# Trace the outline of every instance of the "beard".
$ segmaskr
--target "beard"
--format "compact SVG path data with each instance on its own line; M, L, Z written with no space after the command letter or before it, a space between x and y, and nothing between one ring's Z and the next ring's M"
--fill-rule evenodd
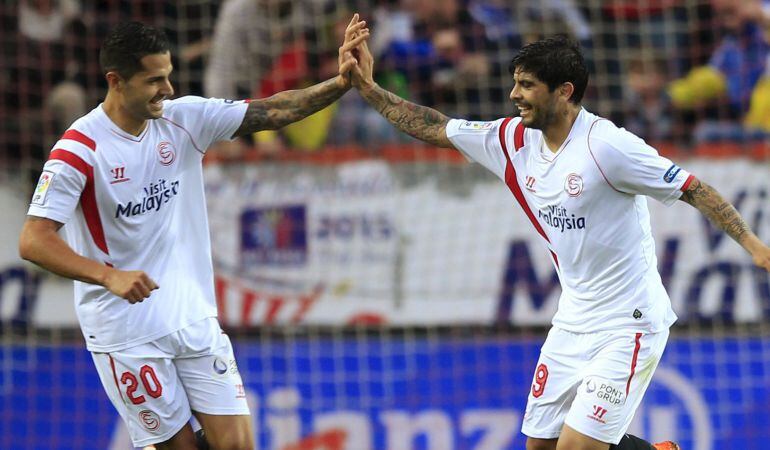
M523 124L528 128L543 130L556 121L556 111L554 105L543 105L545 106L535 109L530 109L529 122Z

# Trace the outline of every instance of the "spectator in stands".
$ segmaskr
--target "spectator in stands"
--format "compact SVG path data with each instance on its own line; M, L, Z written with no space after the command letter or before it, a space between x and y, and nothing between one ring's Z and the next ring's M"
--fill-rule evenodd
M205 96L233 99L255 97L262 98L283 90L306 87L336 72L337 56L337 39L343 36L348 20L346 11L332 2L320 1L293 2L282 0L230 0L223 5L215 28L204 78ZM278 154L287 148L314 151L326 144L347 144L365 142L371 148L382 142L404 140L377 114L365 106L358 96L353 94L301 121L277 131L263 131L251 137L259 154ZM247 158L255 149L241 142L221 143L215 148L219 155L231 159Z
M763 136L764 137L770 134L770 55L766 61L766 66L764 72L756 84L751 96L749 107L749 111L744 120L744 124L750 134ZM757 15L760 19L764 37L766 42L770 43L770 1L763 1L761 10L757 11Z
M500 46L507 47L516 35L515 27L507 19L509 10L502 5L491 2L451 0L402 0L400 6L411 22L411 29L384 45L382 39L377 40L384 66L403 74L410 82L411 91L421 102L453 111L460 107L466 115L490 114L496 107L492 104L500 95L489 94L489 89L499 85L490 78L503 72L500 64L495 65L494 50ZM491 20L490 11L503 15L503 20ZM387 32L390 38L393 33Z
M631 59L625 72L624 100L622 103L625 109L624 127L648 141L657 142L670 140L673 136L673 120L670 102L665 93L665 88L668 81L667 72L668 65L666 59L652 48L642 48Z
M673 81L667 89L674 106L681 109L710 108L707 119L698 124L695 131L696 141L731 140L742 140L753 137L742 127L741 122L749 110L750 99L753 91L765 69L767 59L770 54L770 47L764 36L764 16L762 0L745 0L740 2L729 0L712 0L715 15L725 34L712 55L707 65L694 68L683 78Z
M673 16L676 21L682 20L680 12L684 0L648 0L641 2L637 0L611 0L603 2L602 11L605 18L613 22L624 22L636 25L644 24L643 33L629 32L624 35L624 40L628 40L630 45L636 46L641 44L650 45L658 49L669 47L673 43L668 40L673 38L676 45L685 45L684 37L680 35L682 29L687 30L686 26L672 29L665 16Z
M34 65L36 70L28 72L29 78L20 82L30 83L29 97L40 95L42 104L52 113L57 129L52 132L56 134L86 112L85 90L75 79L80 69L76 60L67 57L65 51L65 37L67 33L74 31L80 10L80 4L75 0L26 0L19 4L19 34L26 42L27 57ZM37 76L31 74L38 71Z
M264 78L266 72L271 66L274 59L284 51L286 43L291 43L305 28L301 2L293 2L286 0L227 0L221 6L210 45L204 75L204 96L217 98L236 99L255 97L257 83ZM240 159L249 146L240 139L229 143L218 143L212 151L213 154L231 159ZM273 139L274 133L268 132L261 135L261 150L267 153L274 153L281 149L280 142Z
M601 99L599 105L605 114L613 120L625 125L631 121L638 121L637 112L632 110L626 102L637 95L628 80L633 76L627 72L630 61L628 57L631 51L634 55L639 50L667 53L666 73L673 69L674 76L694 64L689 58L695 48L711 48L701 40L696 42L698 46L690 46L690 32L692 24L688 22L688 11L684 6L686 0L609 0L601 2L601 7L594 11L602 13L597 24L601 29L594 40L581 42L587 50L588 62L596 81L594 89L589 86L587 96L591 99ZM645 82L638 78L635 82ZM686 58L683 49L687 49Z
M227 98L245 98L254 94L254 81L262 79L276 57L284 51L286 44L293 41L305 31L304 2L293 2L285 0L227 0L221 7L215 28L204 76L204 92L206 97Z
M13 17L3 21L4 31L16 39L3 48L3 55L1 64L3 82L0 86L3 106L8 108L8 113L3 119L0 130L8 135L8 145L4 149L12 160L26 160L24 167L37 167L43 159L44 148L75 119L85 112L85 91L80 81L82 63L74 46L77 36L82 35L83 25L79 20L80 4L74 0L24 0L18 4Z
M591 29L587 21L575 4L573 0L530 0L518 3L519 14L527 18L526 37L524 44L543 38L545 30L557 30L561 33L567 33L583 44L591 42ZM500 3L500 1L491 0L491 3ZM544 23L549 24L543 27Z
M398 132L378 113L369 107L361 97L355 93L351 92L342 97L337 103L332 105L329 109L335 108L329 127L330 132L325 133L327 144L339 146L359 145L365 142L364 149L370 151L377 151L382 145L407 142L412 139ZM390 0L386 0L380 7L380 14L376 20L380 23L389 23L396 36L406 30L398 28L405 26L406 16L393 9L387 9L393 6L394 2ZM377 77L378 82L397 92L408 95L408 89L407 82L403 75L387 68L378 72ZM333 42L343 36L349 14L343 11L337 11L334 26L334 33ZM300 132L299 123L293 124ZM394 22L390 21L395 18Z

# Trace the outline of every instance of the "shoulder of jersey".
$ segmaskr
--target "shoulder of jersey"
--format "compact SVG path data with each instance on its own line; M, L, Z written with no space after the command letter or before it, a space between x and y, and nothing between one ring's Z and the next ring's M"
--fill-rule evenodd
M67 139L76 141L88 147L91 151L96 152L98 147L97 142L106 131L97 121L97 111L93 110L88 114L79 118L69 126L59 139Z
M164 108L163 117L171 120L177 122L181 120L181 115L183 115L187 105L192 105L204 103L210 99L190 95L164 101Z
M634 135L623 128L620 128L611 121L600 117L597 117L588 127L587 131L586 131L588 139L595 141L603 141L613 143L635 137Z
M518 117L506 117L492 121L490 122L495 123L501 126L505 124L506 128L506 132L512 132L521 124L522 118L517 116ZM533 131L530 129L524 129L528 131Z
M531 135L531 133L536 133L541 131L539 130L525 127L522 123L522 117L515 117L509 118L510 120L507 126L507 133L511 133L511 137L515 132L515 130L520 126L524 129L525 142L526 144L526 136Z
M169 99L164 101L164 107L174 106L187 104L202 103L210 100L210 99L198 96L192 95L183 96L175 99Z

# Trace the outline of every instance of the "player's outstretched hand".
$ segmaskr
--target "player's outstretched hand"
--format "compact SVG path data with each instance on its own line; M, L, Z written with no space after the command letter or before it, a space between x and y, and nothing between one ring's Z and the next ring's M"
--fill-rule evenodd
M109 272L105 279L104 285L109 291L133 304L142 301L150 296L152 290L158 289L158 285L143 271L123 271L115 269Z
M373 68L374 60L366 41L364 41L354 49L354 55L359 63L352 70L353 77L352 80L353 85L359 90L368 88L374 86L373 73Z
M770 272L770 248L763 244L760 248L752 252L752 257L753 261L757 266L761 267Z
M339 47L338 64L339 75L337 80L341 87L348 89L351 85L351 72L357 64L356 59L353 54L353 50L368 39L369 35L369 30L365 27L367 22L359 20L359 16L357 12L353 16L345 31L344 43Z

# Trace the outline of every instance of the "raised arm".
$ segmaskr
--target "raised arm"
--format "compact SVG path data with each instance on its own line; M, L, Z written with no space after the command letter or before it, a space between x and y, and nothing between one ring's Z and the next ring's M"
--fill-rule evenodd
M274 130L300 120L322 109L340 98L349 88L340 84L339 76L304 89L283 91L267 98L252 100L249 104L242 123L233 135L234 137L248 135L261 130Z
M242 123L232 137L247 135L262 130L277 129L302 119L322 109L337 100L351 88L350 71L357 63L351 52L357 46L366 40L370 32L365 28L366 22L358 20L358 14L354 15L345 32L345 39L339 50L338 62L339 66L339 74L333 78L304 89L282 91L265 99L254 99L249 104Z
M696 178L691 183L680 199L696 208L714 224L725 232L748 252L756 265L770 271L770 250L750 229L734 206L726 200L712 187Z
M363 98L392 124L401 131L406 133L413 137L439 147L454 148L446 133L446 127L450 118L436 110L410 102L378 86L373 79L373 58L365 41L356 48L355 54L358 60L358 65L353 68L353 83Z

